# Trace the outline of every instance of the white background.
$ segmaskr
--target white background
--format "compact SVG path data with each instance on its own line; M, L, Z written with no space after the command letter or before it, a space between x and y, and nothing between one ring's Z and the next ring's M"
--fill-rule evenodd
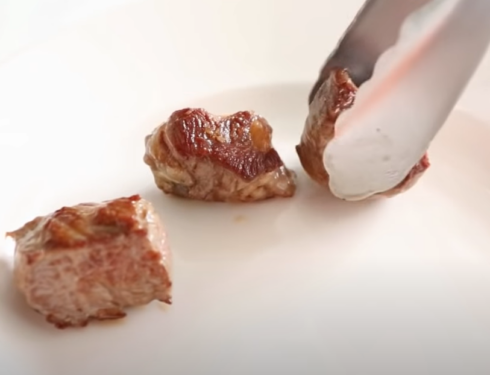
M0 0L0 65L7 60L28 48L87 19L109 11L119 6L129 3L141 2L144 0ZM478 79L473 79L471 86L472 95L467 95L459 102L465 109L471 111L474 116L488 119L486 107L478 104L474 99L482 96L490 84L490 54L487 55L483 62Z
M86 18L100 13L121 4L137 1L138 0L0 0L0 62L1 62L25 48L56 33L61 31L65 28Z

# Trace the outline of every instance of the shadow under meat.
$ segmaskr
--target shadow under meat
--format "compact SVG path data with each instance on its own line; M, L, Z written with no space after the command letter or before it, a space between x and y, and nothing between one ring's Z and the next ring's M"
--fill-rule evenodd
M195 201L166 195L155 187L141 193L142 197L151 201L160 215L168 234L169 242L182 258L188 261L223 261L249 258L261 253L277 241L277 234L273 224L277 217L287 208L288 199L279 199L252 203L234 204L218 202L207 202Z
M310 179L300 168L296 168L298 179L298 187L296 195L292 199L279 224L285 228L283 234L289 236L289 247L296 245L300 247L304 253L310 250L305 244L311 244L312 237L316 242L311 250L315 251L320 247L326 252L338 251L342 252L356 244L364 231L370 231L371 225L375 225L375 220L368 220L377 211L383 209L386 199L376 199L357 202L350 202L341 200L332 195L329 190ZM356 235L350 235L354 230ZM335 243L335 249L330 245Z
M260 255L276 247L278 243L287 243L289 249L295 243L300 243L303 237L321 235L322 239L343 232L344 237L351 221L357 219L361 220L368 214L382 205L380 201L345 202L333 197L327 189L317 185L303 173L297 170L298 178L298 190L293 198L276 198L260 202L235 204L218 202L200 202L166 195L155 187L141 193L142 197L151 201L160 215L167 231L172 248L186 261L211 261L244 260ZM348 239L355 240L355 236Z

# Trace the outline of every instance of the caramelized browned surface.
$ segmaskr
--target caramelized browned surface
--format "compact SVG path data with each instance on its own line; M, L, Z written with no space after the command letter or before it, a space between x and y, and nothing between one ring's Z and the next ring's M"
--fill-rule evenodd
M334 137L335 129L334 124L341 113L353 105L357 89L349 78L347 72L339 69L332 72L331 76L319 89L316 96L310 106L309 115L302 135L300 144L296 148L299 157L302 165L305 170L310 177L323 185L328 186L328 175L324 167L323 160L323 153L329 141Z
M246 181L250 181L261 174L273 171L283 165L279 156L271 145L272 128L264 119L250 112L244 111L223 117L214 116L201 109L183 109L173 113L167 124L167 132L168 138L180 155L184 157L208 158L212 162L231 170Z
M118 235L127 235L132 232L143 236L147 234L138 224L135 205L141 198L136 195L126 198L122 198L100 204L82 204L72 207L63 207L46 217L39 217L28 223L23 227L16 231L7 234L16 240L37 226L41 227L37 229L42 232L41 242L37 242L36 246L42 246L44 250L54 250L58 249L67 250L84 246L89 246L95 243L108 241Z
M174 112L166 122L145 139L146 147L145 162L151 167L157 186L167 193L193 199L221 201L252 201L270 198L276 196L292 196L295 191L295 175L287 169L276 151L272 146L272 128L265 119L249 111L243 111L227 116L215 116L200 108L195 109L187 108Z
M310 103L309 112L302 135L300 143L296 148L299 158L304 169L311 178L322 185L328 187L329 181L329 177L323 163L323 154L326 147L335 134L335 123L340 114L354 104L357 88L351 80L346 69L332 69L328 78L317 90L315 95ZM380 195L392 196L402 192L413 186L418 179L430 165L427 155L425 155L413 168L404 180L396 187Z
M146 304L153 300L171 303L170 254L162 224L150 204L136 195L96 204L81 204L71 207L64 207L47 216L37 218L17 230L7 234L16 240L15 267L14 271L16 284L32 308L45 316L47 320L60 328L86 325L89 321L121 318L125 316L124 308Z

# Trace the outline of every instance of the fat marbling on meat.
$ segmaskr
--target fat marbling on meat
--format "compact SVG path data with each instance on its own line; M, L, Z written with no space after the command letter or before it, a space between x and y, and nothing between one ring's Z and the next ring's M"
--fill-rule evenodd
M125 316L124 308L147 304L154 299L171 304L171 255L162 223L151 204L137 195L98 203L85 203L70 207L64 207L46 216L36 218L17 230L6 234L15 240L14 277L15 283L33 309L45 316L46 320L59 328L84 326L91 320L119 319Z
M286 167L272 144L272 128L264 118L250 111L241 111L228 116L215 116L200 108L187 108L174 112L167 121L145 138L146 150L144 161L151 169L156 185L165 193L196 200L215 201L237 201L246 202L257 201L275 197L290 197L294 195L296 187L295 174Z
M356 94L358 89L351 79L346 69L331 69L329 76L320 86L312 98L309 108L309 112L300 142L296 149L298 156L305 171L315 181L328 188L329 184L329 177L323 163L323 153L328 144L335 134L335 123L342 112L350 108L354 103ZM427 153L422 158L411 170L402 182L393 188L377 195L390 197L403 192L412 187L430 165Z

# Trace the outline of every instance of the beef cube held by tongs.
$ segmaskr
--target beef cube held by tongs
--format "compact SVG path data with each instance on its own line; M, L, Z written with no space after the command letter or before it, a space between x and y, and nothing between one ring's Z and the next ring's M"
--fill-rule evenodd
M339 68L346 69L358 89L354 104L340 115L335 124L334 136L328 143L323 153L323 164L329 176L329 186L334 195L345 200L359 200L391 189L401 182L425 154L430 144L446 120L484 56L490 41L490 0L368 0L349 27L334 52L328 59L310 95L311 104L323 82L327 79L332 70Z

